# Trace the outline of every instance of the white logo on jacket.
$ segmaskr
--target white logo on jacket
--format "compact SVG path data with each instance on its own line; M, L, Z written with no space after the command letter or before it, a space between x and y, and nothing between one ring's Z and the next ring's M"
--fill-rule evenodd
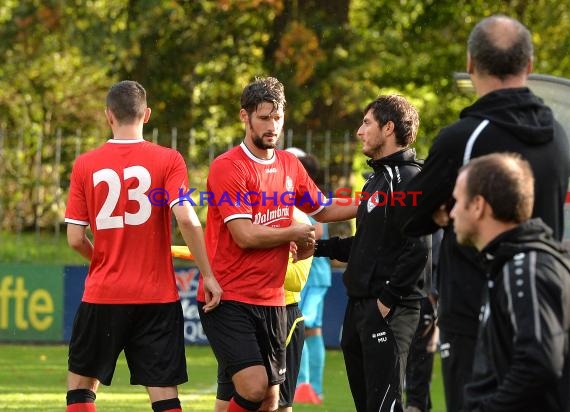
M378 192L374 192L370 197L367 202L367 210L369 214L379 203L379 196Z

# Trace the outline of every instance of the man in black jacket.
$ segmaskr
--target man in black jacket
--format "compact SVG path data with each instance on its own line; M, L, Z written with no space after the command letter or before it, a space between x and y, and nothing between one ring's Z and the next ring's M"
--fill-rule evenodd
M418 207L406 208L403 219L405 234L418 235L431 233L441 226L446 226L440 252L438 289L439 293L439 320L443 377L448 412L457 412L462 404L463 387L469 379L472 368L481 295L484 283L483 269L476 259L474 249L458 245L451 225L446 225L446 219L451 203L451 195L458 169L471 158L494 152L517 152L529 161L536 179L533 217L540 217L552 228L555 238L561 240L563 233L563 207L570 174L569 148L566 135L560 124L554 119L552 111L526 87L526 80L532 68L533 52L530 33L521 23L505 16L491 16L478 23L469 37L467 67L479 98L475 103L461 112L459 121L441 130L432 147L422 170L410 184L409 190L423 192L418 199Z
M562 245L552 238L552 232L539 218L530 220L534 201L533 176L528 162L513 154L490 154L473 160L460 171L453 194L456 202L451 212L459 244L475 245L486 268L487 276L478 337L472 381L466 386L464 407L466 411L490 411L570 412L570 261Z
M362 124L357 133L362 143L362 152L371 159L367 162L375 171L368 177L358 206L355 236L343 239L335 238L317 241L314 255L330 257L348 263L343 279L349 298L344 320L341 344L351 391L358 412L402 411L401 390L408 350L419 320L421 278L428 256L427 245L424 239L406 237L401 234L393 212L403 203L414 203L417 199L405 191L405 186L421 169L410 146L415 140L419 123L418 112L401 95L380 96L366 107Z

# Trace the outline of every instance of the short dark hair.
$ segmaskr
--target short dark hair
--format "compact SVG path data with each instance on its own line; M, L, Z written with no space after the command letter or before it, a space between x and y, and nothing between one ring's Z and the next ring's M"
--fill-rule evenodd
M308 154L298 158L313 181L319 186L321 180L319 176L320 168L318 159L314 155Z
M384 95L380 96L375 100L366 106L364 112L364 116L372 109L373 116L380 126L384 126L388 121L392 121L394 124L396 143L400 146L407 147L415 141L419 125L419 116L416 108L407 101L402 95Z
M112 86L107 94L106 103L107 107L113 114L117 120L121 125L126 124L132 124L144 116L147 107L146 92L143 86L136 81L124 80Z
M468 201L478 195L482 196L491 207L495 218L500 221L505 222L521 223L531 217L534 203L534 178L530 164L518 154L512 153L493 153L473 159L459 171L467 171L466 182L466 193Z
M284 109L286 105L286 101L284 91L284 86L280 81L273 77L256 77L254 81L247 85L244 89L241 96L241 108L245 110L249 114L253 113L259 105L265 102L273 103L274 110Z
M530 31L522 23L505 15L493 15L482 20L473 28L468 41L468 50L474 65L478 71L497 77L502 80L511 75L518 75L525 71L528 64L533 58L533 48Z

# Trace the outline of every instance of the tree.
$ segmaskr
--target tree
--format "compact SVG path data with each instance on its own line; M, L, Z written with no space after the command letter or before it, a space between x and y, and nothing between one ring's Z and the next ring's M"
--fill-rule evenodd
M314 150L320 154L327 136L342 147L330 152L330 173L341 177L345 135L353 136L362 119L361 108L381 93L403 93L420 110L421 122L417 150L424 157L439 129L457 119L460 110L476 97L461 94L455 86L452 73L464 70L468 32L478 20L493 13L506 13L523 21L532 30L535 47L535 72L570 77L570 4L566 2L511 0L500 2L484 0L380 0L373 2L362 0L102 0L86 2L81 0L5 0L0 3L0 53L3 63L0 67L0 176L7 190L0 194L0 226L13 227L18 209L28 225L62 214L61 198L53 176L60 173L63 189L80 142L80 152L99 144L108 131L102 112L109 85L121 79L139 80L147 89L153 113L149 126L157 131L159 144L170 145L170 134L178 133L178 146L200 182L204 180L210 158L238 142L244 131L237 115L241 89L256 75L275 75L285 84L288 102L286 127L295 129L294 142L301 145L306 133L311 130ZM353 175L360 176L364 162L356 139L351 139L349 150L359 167ZM57 130L62 130L61 166L55 165Z

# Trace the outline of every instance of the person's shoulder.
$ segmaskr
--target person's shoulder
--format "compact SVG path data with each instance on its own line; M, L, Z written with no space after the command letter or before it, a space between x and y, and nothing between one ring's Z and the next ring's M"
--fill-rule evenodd
M175 149L167 147L151 142L147 141L143 141L142 143L143 150L154 153L158 155L169 156L181 156L180 152Z
M174 167L186 167L186 163L182 155L178 150L160 145L152 142L144 141L140 143L141 145L141 150L132 155L138 157L143 163L147 164L152 163L166 169Z
M416 155L415 149L411 148L407 148L401 152L398 156L398 160L395 166L396 173L400 174L403 180L407 180L412 177L419 173L423 165L423 161L418 159Z
M236 146L219 155L213 159L212 164L221 162L234 161L240 161L247 160L247 156L245 154L243 150L240 146Z
M210 165L209 172L210 176L212 173L221 174L233 173L237 170L247 170L247 163L252 162L238 145L214 158Z
M564 249L561 243L557 242L555 243L559 246L558 250L550 251L540 250L536 250L536 261L538 266L554 272L555 273L563 273L568 276L570 282L570 256L567 250Z
M305 171L305 167L300 167L302 165L299 159L292 153L288 151L284 150L275 150L276 164L284 170L289 172L293 170L300 170Z
M567 253L553 253L542 250L532 250L528 252L528 259L529 265L523 277L528 277L531 282L539 284L544 286L538 287L543 290L547 289L551 291L557 290L567 297L564 298L570 301L570 261ZM558 298L562 296L549 293L549 296ZM518 266L514 265L513 268L515 274Z
M420 173L422 166L420 165L422 164L409 162L398 166L399 171L401 175L401 179L404 183L410 180L418 174Z
M440 131L438 135L438 139L445 139L443 140L452 139L455 141L460 137L464 137L465 141L475 129L483 120L479 118L469 116L465 116L448 125L443 127Z
M103 158L109 156L106 152L108 148L108 142L101 145L77 156L75 160L75 164L87 163L88 164L94 160L92 159Z
M275 154L279 159L287 161L292 161L296 162L298 158L292 153L286 150L278 149L276 151L275 149Z
M570 276L570 257L567 251L563 250L562 246L557 250L550 247L546 248L541 247L532 245L525 245L523 249L511 256L504 264L509 268L509 272L515 273L519 276L530 276L532 273L539 277L549 277L549 274L556 274L563 273Z
M462 155L466 144L469 138L478 125L482 122L482 119L478 119L473 117L464 117L451 124L442 128L434 140L430 152L434 151L444 153L447 155L452 156Z

